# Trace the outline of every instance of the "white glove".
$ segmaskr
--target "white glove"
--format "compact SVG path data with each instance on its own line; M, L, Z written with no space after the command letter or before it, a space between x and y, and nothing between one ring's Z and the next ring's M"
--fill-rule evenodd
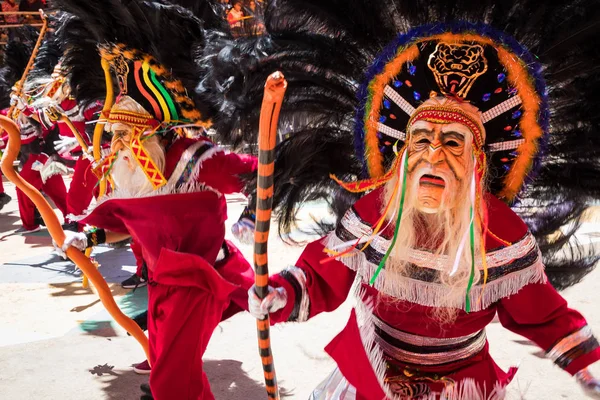
M575 376L577 381L580 385L588 397L596 399L600 399L600 381L593 377L587 368L585 368L577 373Z
M13 106L14 106L20 111L24 110L26 106L26 104L23 99L15 94L11 94L10 99L10 105Z
M64 232L66 237L62 247L60 249L57 244L53 239L53 245L55 249L56 253L65 259L67 259L66 252L69 247L72 246L82 251L86 251L88 241L86 233L80 232L67 231Z
M78 142L75 137L71 137L59 135L60 139L53 142L55 150L61 155L67 154L78 146Z
M243 218L238 221L232 226L231 231L234 236L237 240L243 244L250 245L254 243L254 237L255 225L253 221L247 218Z
M258 297L255 291L255 286L253 285L248 292L249 298L248 302L249 306L249 311L252 316L258 319L263 319L267 314L275 312L285 307L287 303L287 293L284 287L274 288L269 285L267 296L261 301Z

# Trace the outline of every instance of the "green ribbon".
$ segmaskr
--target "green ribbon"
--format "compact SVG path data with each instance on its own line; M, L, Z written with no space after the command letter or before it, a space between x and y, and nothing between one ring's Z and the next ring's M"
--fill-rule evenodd
M471 221L470 226L470 235L471 257L471 270L466 292L466 313L470 312L471 308L470 299L470 292L474 282L475 270L475 260L474 237L474 228L473 211L473 207L471 207L470 212L470 217Z
M402 216L407 184L408 157L405 153L405 158L404 165L403 169L404 171L402 179L402 186L401 199L397 218L395 228L394 235L391 243L385 255L382 259L378 266L378 267L370 280L369 284L373 285L379 275L385 264L391 252L394 247L397 240L400 225Z

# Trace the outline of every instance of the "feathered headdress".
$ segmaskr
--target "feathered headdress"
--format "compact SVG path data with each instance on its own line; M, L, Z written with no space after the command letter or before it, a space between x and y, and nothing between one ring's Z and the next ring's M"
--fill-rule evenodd
M282 70L289 83L281 117L290 121L289 138L281 144L276 167L275 202L284 216L282 228L288 229L299 204L313 193L331 193L334 183L326 178L333 173L343 182L355 175L370 182L369 188L384 182L387 172L396 159L393 148L402 144L410 118L448 121L462 116L439 109L413 111L432 95L443 95L475 103L483 113L483 128L474 121L473 131L484 128L488 135L478 143L489 172L491 192L506 200L524 219L540 243L550 280L560 289L577 281L599 260L595 254L573 254L554 257L571 239L585 207L600 194L600 184L592 177L600 173L600 119L596 114L600 84L598 69L600 57L593 40L600 30L600 20L593 1L569 1L559 4L536 1L479 2L465 1L342 1L280 0L266 9L267 37L235 43L217 32L204 58L204 67L213 72L200 88L211 95L215 103L231 120L221 122L242 140L251 141L255 134L261 83L271 71ZM325 150L324 142L336 150Z
M156 2L131 1L126 3L116 0L105 0L93 2L70 0L61 0L56 2L60 9L70 14L77 20L79 25L98 46L100 58L109 64L118 86L118 95L115 105L105 117L108 123L125 123L134 127L134 136L132 144L134 154L156 189L166 182L150 160L143 147L144 138L156 134L162 135L169 143L173 137L169 128L175 125L195 125L201 127L210 127L213 109L194 92L199 79L199 70L193 57L204 46L204 34L202 23L190 10L164 1ZM128 107L120 107L119 102L126 97L127 102L135 101L148 113L138 114L127 111Z

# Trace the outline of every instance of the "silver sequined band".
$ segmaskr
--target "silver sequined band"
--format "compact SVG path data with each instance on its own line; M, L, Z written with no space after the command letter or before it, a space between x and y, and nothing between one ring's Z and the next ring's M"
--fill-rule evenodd
M305 273L299 268L295 266L291 266L283 269L292 275L300 286L302 291L300 304L297 322L303 322L308 320L309 313L310 307L310 301L307 290L306 279Z
M489 152L496 152L501 151L512 150L517 148L526 141L523 139L519 139L517 140L507 141L495 143L491 143L488 147Z
M455 362L471 357L479 353L484 347L486 343L486 335L484 330L476 339L468 344L464 347L459 349L434 353L417 353L404 350L396 347L386 341L378 335L375 336L375 341L386 354L401 362L422 365L437 365Z
M415 112L415 108L396 92L393 88L388 85L384 90L384 94L391 100L401 108L404 112L410 116Z
M523 257L529 253L536 247L536 243L535 239L531 233L527 233L521 240L511 245L498 250L486 253L487 268L501 267L513 260ZM448 265L448 256L442 255L436 256L429 252L412 249L409 253L409 262L421 267L439 270L444 270ZM355 213L353 209L349 209L346 213L341 221L344 228L357 238L365 236L370 236L373 232L370 226L362 222L359 216ZM385 254L391 243L391 241L378 236L371 241L371 247L379 253ZM481 261L477 259L476 264L481 267Z
M406 133L392 128L380 122L379 124L378 122L378 131L392 137L397 139L403 141L406 139Z
M484 124L490 121L500 115L517 106L521 104L522 102L521 98L517 95L516 95L487 111L482 114L482 121Z
M593 337L592 329L587 325L583 327L583 328L559 341L551 350L547 352L547 357L551 359L555 362L566 353L585 342Z
M353 209L349 209L344 215L341 221L342 226L353 235L358 239L364 236L370 236L373 232L372 228L368 225L362 222L362 221L354 211Z
M373 316L373 321L376 326L389 335L394 338L405 343L417 346L443 346L458 345L477 336L481 333L481 330L465 336L450 338L435 338L416 335L395 329L374 315Z

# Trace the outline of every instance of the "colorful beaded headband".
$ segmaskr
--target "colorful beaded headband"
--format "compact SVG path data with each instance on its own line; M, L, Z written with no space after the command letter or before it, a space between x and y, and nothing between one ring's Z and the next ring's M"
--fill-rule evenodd
M412 125L416 122L422 120L429 122L442 124L457 123L467 126L472 133L474 138L474 143L477 149L482 149L485 143L485 131L480 121L475 120L472 116L456 108L445 106L429 106L418 109L411 117L408 123L406 131L409 132Z

